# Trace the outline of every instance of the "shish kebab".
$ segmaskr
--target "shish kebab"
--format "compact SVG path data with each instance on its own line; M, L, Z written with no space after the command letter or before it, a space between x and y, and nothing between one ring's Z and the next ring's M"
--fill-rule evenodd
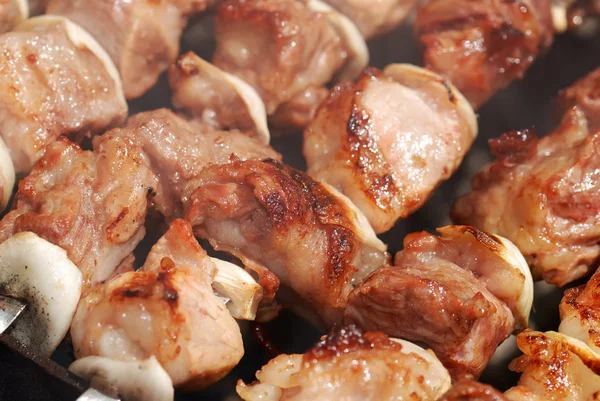
M93 10L85 4L69 2L70 7L83 6L84 10L66 10L67 4L55 1L48 4L51 9L66 15L72 12L75 19L88 16L80 21L95 34L96 39L81 26L66 18L55 15L48 15L25 20L0 37L0 48L3 56L0 62L0 70L5 79L0 83L3 124L0 128L1 182L3 196L0 205L6 205L14 184L14 174L21 176L28 173L41 156L46 146L62 134L78 142L122 123L127 115L127 107L124 94L128 92L127 85L136 87L136 94L143 94L154 82L151 72L157 68L156 76L175 59L177 46L166 61L151 56L159 47L131 50L128 45L147 37L139 31L140 23L151 10L144 8L145 2L127 2L116 8L110 5L116 2L92 2L101 9ZM153 26L153 34L164 41L177 44L187 18L206 9L210 3L196 1L165 5L173 22L174 31L165 32L157 25ZM125 30L114 30L114 35L106 35L94 31L94 22L103 24L109 21ZM120 75L119 71L129 74L135 73L151 81L138 82L139 78ZM157 63L141 63L135 68L126 67L140 58ZM107 6L110 11L107 18L101 18ZM118 70L111 58L118 62ZM93 15L86 15L92 11L98 11ZM151 15L158 19L160 13ZM131 24L121 23L127 19Z
M21 182L17 193L15 207L2 221L2 246L13 244L18 256L24 237L31 238L32 244L26 244L33 252L41 246L50 246L66 259L65 249L70 260L75 261L79 288L83 287L83 294L91 295L100 283L131 268L130 254L144 235L144 221L149 205L170 218L177 217L178 199L172 199L171 191L178 191L176 179L164 181L152 173L143 161L152 159L152 149L142 147L144 136L153 137L156 128L168 128L159 132L167 136L171 130L182 140L176 143L176 150L187 157L186 167L200 170L209 163L226 163L233 152L239 156L280 158L276 152L247 135L236 131L221 132L200 124L190 125L184 120L165 110L154 112L132 117L125 128L115 129L94 140L94 151L83 151L76 145L63 138L51 144L30 175ZM260 287L239 268L221 261L212 260L203 262L217 292L226 295L228 312L238 318L252 318L255 305L260 297ZM100 357L74 366L83 376L94 375L97 369L114 369L117 373L131 366L131 362L116 363ZM149 366L142 366L144 373L154 372L161 380L153 381L162 391L148 391L160 399L172 388L171 380L157 360L149 360ZM10 292L11 270L23 271L23 263L8 263L3 292L16 297L31 297L32 285L23 285ZM69 325L78 295L73 291L72 305L54 310L66 324L55 336L62 339ZM32 345L31 325L22 324L20 330L25 333L20 337ZM45 336L40 343L46 356L58 343L48 344ZM177 239L174 244L184 245L189 236ZM242 353L238 352L232 357L240 359ZM61 247L51 245L41 237ZM229 291L237 285L239 290ZM156 141L150 144L161 146ZM242 349L238 340L237 349ZM47 317L52 321L56 316Z
M539 139L531 129L511 132L489 142L496 160L483 168L472 180L472 191L457 199L452 210L452 220L464 224L471 224L511 239L527 259L535 278L562 286L587 275L596 267L600 252L597 222L600 217L597 200L598 188L597 178L598 156L597 144L600 139L600 91L600 70L596 70L561 92L557 101L557 109L563 117L560 125L547 136Z
M600 272L596 272L587 284L567 290L560 306L561 323L557 332L538 332L528 329L517 335L517 344L523 354L512 361L509 368L521 374L518 384L503 393L488 385L465 379L450 383L448 372L437 361L430 359L416 347L401 343L394 350L393 340L378 332L363 333L354 326L335 330L303 355L281 355L273 359L256 373L257 381L248 385L238 380L237 393L246 401L277 401L282 400L307 401L317 398L325 400L336 400L342 395L348 399L396 400L398 396L416 396L423 401L538 401L551 399L557 401L584 401L596 398L600 388L600 339L598 329L600 325ZM404 364L413 359L409 369L404 370Z

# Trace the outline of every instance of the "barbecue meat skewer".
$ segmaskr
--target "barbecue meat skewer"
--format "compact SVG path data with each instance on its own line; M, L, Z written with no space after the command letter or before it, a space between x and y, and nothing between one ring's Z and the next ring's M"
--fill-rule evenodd
M334 186L350 198L368 218L376 233L384 232L391 228L399 218L405 218L423 205L436 187L456 170L478 133L476 117L468 102L454 87L438 75L414 66L396 64L388 66L383 72L373 68L366 71L355 84L348 82L335 87L318 110L315 118L306 128L304 134L304 155L307 161L309 174Z
M536 279L541 279L561 286L589 274L595 266L600 253L598 223L598 184L597 175L599 158L597 152L600 139L600 131L589 133L584 113L575 108L567 113L561 125L551 134L539 140L532 130L510 132L489 143L498 160L483 168L472 180L472 191L457 200L452 210L452 219L457 222L474 225L484 230L497 233L511 240L521 251L526 258Z
M533 283L526 263L516 248L507 240L464 226L448 226L438 230L441 236L424 233L409 234L404 241L404 250L396 255L394 266L384 266L375 271L356 287L349 297L344 321L358 324L368 330L382 331L389 335L429 345L456 380L464 378L477 378L483 370L497 347L514 331L520 331L526 326L533 299Z
M203 11L215 2L211 0L169 0L155 2L144 0L127 1L123 0L49 0L46 11L49 14L62 15L81 25L95 37L110 55L122 77L125 96L129 99L141 96L157 82L158 78L178 56L180 38L189 17Z
M174 220L166 233L151 250L143 267L139 271L123 273L100 285L83 297L72 323L71 333L76 357L100 356L123 361L139 361L154 355L171 378L174 386L186 388L190 390L202 388L219 380L237 364L243 355L243 345L239 327L219 298L214 294L211 285L217 273L217 267L197 242L188 223L182 220Z
M127 105L122 94L120 78L110 59L94 39L79 27L64 18L47 16L27 20L12 31L0 36L0 71L3 78L0 82L0 102L2 106L0 133L11 155L17 174L26 174L41 157L46 147L60 135L67 135L76 141L86 136L100 133L123 122L127 113Z
M406 341L391 339L381 332L370 332L364 333L353 326L335 329L303 355L280 355L272 360L257 373L258 382L248 385L240 381L237 387L238 394L246 401L313 400L392 400L413 398L425 401L429 400L434 401L450 387L450 378L447 371L436 358L434 354Z
M246 81L255 88L264 101L271 123L284 127L302 127L314 117L315 110L328 93L326 86L334 79L353 79L368 63L368 51L361 35L351 21L323 3L315 0L284 0L280 1L258 0L227 0L218 7L215 24L216 49L212 61L215 66Z
M70 260L82 271L85 289L108 278L119 265L135 248L145 234L144 221L148 208L148 199L158 183L157 179L143 163L142 155L125 141L107 139L97 145L95 152L85 151L63 137L48 146L44 156L28 176L20 182L14 208L0 221L0 242L4 242L14 234L25 231L30 231L66 250Z
M488 100L494 93L510 84L513 80L521 78L534 60L550 46L553 36L553 30L550 9L550 0L522 0L514 1L492 0L427 0L418 8L414 28L417 36L424 50L424 63L425 67L444 76L460 90L476 109Z

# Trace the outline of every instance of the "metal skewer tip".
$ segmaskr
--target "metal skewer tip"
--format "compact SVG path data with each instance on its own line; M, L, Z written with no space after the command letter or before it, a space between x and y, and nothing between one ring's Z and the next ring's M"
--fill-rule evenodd
M0 334L4 333L11 325L16 319L23 311L27 305L23 301L10 297L0 295Z

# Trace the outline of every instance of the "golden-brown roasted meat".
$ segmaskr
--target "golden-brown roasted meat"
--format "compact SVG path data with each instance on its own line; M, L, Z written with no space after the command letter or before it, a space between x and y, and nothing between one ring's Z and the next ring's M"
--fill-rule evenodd
M510 132L490 142L492 152L498 159L484 168L473 179L471 192L458 199L453 207L452 216L455 222L473 225L483 230L501 235L511 240L520 250L527 259L535 278L562 286L586 275L596 266L600 251L600 204L598 200L600 195L599 166L600 132L588 134L585 117L581 111L574 109L567 113L560 127L546 137L539 139L530 130Z
M394 266L385 266L375 271L350 294L344 321L358 324L366 329L382 331L391 336L428 344L456 380L466 378L473 379L480 375L499 344L505 340L513 330L526 327L533 299L533 284L526 263L514 246L504 239L481 232L472 227L458 226L449 226L439 230L441 237L423 232L408 235L404 241L404 250L396 255Z
M596 352L600 353L600 271L597 271L590 279L587 284L566 290L559 307L561 323L559 327L559 332L577 339L585 343Z
M323 98L323 91L319 90L327 84L345 67L356 61L355 48L361 44L365 47L357 66L351 75L358 73L366 65L366 49L359 34L349 37L347 24L334 24L330 13L318 11L312 5L314 0L283 0L279 1L261 0L227 0L218 7L216 19L216 49L212 60L215 65L225 71L241 78L255 88L264 101L267 113L282 125L294 124L301 127L310 121ZM291 117L296 121L286 121L279 113ZM300 108L300 112L294 113L290 109ZM298 106L292 108L289 102Z
M215 2L211 0L164 0L160 1L144 0L49 0L46 13L66 16L87 29L100 43L110 55L120 72L123 82L126 98L135 98L140 96L156 83L160 74L177 58L179 51L179 41L189 15L202 11Z
M101 285L83 297L73 320L71 334L76 357L100 356L123 361L138 361L155 356L171 378L174 386L195 389L202 388L220 379L238 363L243 354L242 338L238 325L213 291L211 284L218 269L195 239L190 224L182 220L174 220L167 232L152 249L143 267L137 271L122 274Z
M453 384L452 388L441 397L437 401L508 401L508 399L500 392L494 388L488 385L474 381L465 379L466 380L461 380ZM526 400L518 400L522 401Z
M525 354L511 362L510 366L511 370L522 373L518 386L510 389L505 393L506 397L513 401L539 401L543 400L566 401L583 401L596 399L600 390L600 355L593 351L583 343L570 337L554 332L543 333L527 330L517 336L517 346Z
M182 211L181 200L181 193L186 184L200 173L203 168L215 164L228 164L233 155L237 160L273 158L279 160L281 156L270 147L253 138L238 131L219 131L200 123L190 123L167 109L159 109L153 111L143 112L130 117L122 129L113 130L106 134L130 141L144 155L144 159L159 179L158 187L153 187L156 193L152 200L153 207L169 219L181 216ZM96 142L101 142L103 137L96 138Z
M386 262L388 257L383 243L377 239L363 215L342 195L327 185L315 181L303 173L271 159L237 161L224 165L216 165L202 170L185 187L182 194L186 220L191 222L197 234L210 240L215 248L264 266L277 276L282 284L293 289L329 325L339 322L349 293L366 275Z
M339 400L352 401L374 400L385 401L412 399L426 401L434 401L450 387L450 378L447 371L431 351L426 351L415 345L405 341L391 339L381 332L371 332L363 333L353 326L336 329L303 355L281 355L273 359L256 374L258 382L247 385L239 380L237 388L238 394L246 401L278 401L282 400L297 401L310 401L314 400L329 401Z
M315 118L306 128L304 134L304 155L307 161L309 174L337 188L351 199L367 217L376 232L384 232L391 228L398 219L406 217L422 206L437 186L457 169L478 133L476 117L469 104L457 90L438 75L414 66L397 64L388 66L383 72L375 69L368 69L355 84L348 82L334 88L328 98L319 108Z
M64 19L48 17L40 17L26 21L13 31L0 36L0 119L0 133L10 152L17 174L26 174L41 157L46 146L62 134L77 139L87 135L97 134L123 122L127 114L127 105L122 93L120 79L111 61L95 42L80 29Z
M590 132L594 132L600 129L600 67L590 73L586 76L578 80L569 87L561 91L557 99L557 109L559 118L572 107L576 106L585 113L587 119Z
M367 39L387 32L392 30L401 24L410 12L418 0L324 0L328 3L350 18L358 27L362 33Z
M460 90L476 109L486 101L497 91L509 85L512 81L521 77L541 52L548 48L552 40L553 32L550 14L550 0L428 0L418 9L415 25L415 31L424 49L424 63L426 67L446 77Z
M5 216L0 223L0 243L19 232L29 231L66 250L69 258L83 272L84 290L108 278L130 254L145 235L144 222L148 207L148 198L159 181L144 164L142 154L125 139L115 139L108 137L98 142L94 152L81 150L78 146L62 137L49 145L43 157L28 176L19 183L14 209Z

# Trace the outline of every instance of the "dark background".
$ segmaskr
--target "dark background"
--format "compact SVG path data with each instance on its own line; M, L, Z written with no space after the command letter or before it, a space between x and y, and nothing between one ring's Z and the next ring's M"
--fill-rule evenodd
M487 146L487 140L510 130L535 127L540 135L548 133L554 126L551 103L553 96L561 89L600 65L600 36L590 41L566 35L556 39L552 49L529 70L525 79L500 92L479 111L479 136L459 171L436 191L428 203L420 210L409 218L400 222L390 231L380 237L389 245L391 253L401 249L402 240L406 233L423 230L433 231L437 227L450 223L448 216L450 205L455 198L469 189L469 180L490 158ZM202 392L193 394L178 394L177 400L237 400L234 389L237 379L252 381L256 370L270 359L248 333L248 323L242 322L246 352L241 362L228 377L216 385ZM419 52L408 24L393 32L370 42L371 64L380 68L393 62L420 64ZM318 340L321 333L284 310L279 319L267 325L269 332L280 349L286 353L303 352ZM538 282L532 320L532 327L539 330L556 330L559 322L557 308L562 291ZM518 376L508 371L507 364L518 353L512 337L499 350L481 379L503 390L515 384ZM7 400L5 386L21 386L22 399L40 400L53 399L48 392L37 388L33 376L25 374L17 375L15 370L20 369L18 363L11 366L12 373L3 369L8 367L5 363L0 374L0 400ZM213 26L209 17L198 21L185 35L182 42L182 51L193 50L209 60L214 46L209 36ZM272 145L283 154L285 162L304 170L305 164L301 154L302 136L297 134L283 138L273 138ZM168 86L163 76L160 84L143 97L131 103L131 113L170 105ZM64 352L58 352L53 358L67 366L69 361ZM73 397L64 393L66 400L71 401ZM10 377L21 377L20 381L16 381ZM31 383L29 395L27 389L27 383ZM2 358L5 350L0 349Z

